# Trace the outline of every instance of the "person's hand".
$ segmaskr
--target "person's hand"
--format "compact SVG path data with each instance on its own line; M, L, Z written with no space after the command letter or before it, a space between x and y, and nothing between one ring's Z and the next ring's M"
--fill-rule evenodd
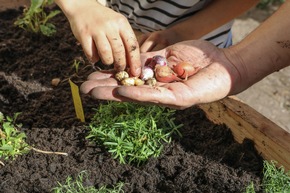
M93 98L98 99L107 100L126 101L157 104L173 108L183 109L193 105L215 101L223 98L230 94L233 86L239 79L239 74L237 70L226 56L223 50L217 48L209 42L201 41L186 41L168 47L162 50L155 52L144 53L141 57L143 65L147 59L152 57L155 55L161 55L166 57L170 66L174 65L182 61L186 61L201 69L198 73L190 77L185 81L166 83L158 83L156 87L149 86L145 85L141 86L120 86L113 76L112 72L102 72L100 71L93 73L89 76L87 81L82 84L81 89L83 93L92 95Z
M161 31L157 31L141 35L138 39L139 44L141 53L155 51L163 49L168 46L174 44L178 42L183 41L175 32L176 31L170 29L170 28Z
M76 38L81 44L86 55L90 61L95 62L101 59L102 63L109 65L114 64L115 70L119 71L123 70L127 67L130 68L132 75L139 76L141 71L140 52L138 42L135 36L134 32L126 18L122 15L106 7L101 5L94 0L87 0L85 1L75 1L68 11L65 12L71 26L72 31Z

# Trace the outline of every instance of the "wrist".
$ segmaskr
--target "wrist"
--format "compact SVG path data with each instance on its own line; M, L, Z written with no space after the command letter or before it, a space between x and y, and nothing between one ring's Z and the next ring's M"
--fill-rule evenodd
M83 5L88 5L90 3L95 4L92 6L98 6L98 5L102 6L95 0L55 0L55 2L60 8L67 17L69 18L79 11L81 7L85 6Z
M231 68L232 86L230 93L230 95L238 94L239 93L243 91L251 85L251 81L249 76L247 67L244 60L243 56L241 56L242 51L240 51L237 47L233 46L229 48L222 49L225 56L231 66Z

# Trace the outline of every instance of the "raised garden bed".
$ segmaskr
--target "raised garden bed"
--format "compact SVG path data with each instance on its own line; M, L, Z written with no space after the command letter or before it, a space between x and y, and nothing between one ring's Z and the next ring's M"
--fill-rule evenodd
M46 37L32 34L14 26L14 22L22 13L22 8L0 11L0 112L13 117L13 113L22 112L16 121L23 124L22 130L27 134L27 143L39 149L50 151L68 152L68 156L44 154L32 151L27 154L19 156L14 160L6 161L1 160L5 165L0 165L0 192L6 193L11 192L51 192L58 182L64 183L68 176L76 177L81 171L88 171L90 177L84 183L98 187L105 185L113 186L119 182L125 183L123 187L124 192L243 192L252 181L256 187L257 192L261 192L260 187L263 163L260 153L268 159L274 159L289 169L289 134L268 121L261 123L260 118L254 110L244 111L249 108L234 99L227 99L221 102L203 105L176 112L176 123L185 125L180 129L182 137L174 135L171 143L165 145L161 155L157 158L151 158L143 165L139 166L127 164L120 164L118 160L112 158L111 154L101 146L90 142L85 138L88 134L88 124L94 113L93 109L105 102L93 100L88 96L81 95L87 122L83 123L76 119L68 78L79 84L86 79L87 75L96 70L86 60L81 47L72 34L68 22L62 13L51 20L56 25L57 33L51 37ZM78 76L74 76L76 71L73 65L74 61L80 61ZM52 86L51 82L54 78L58 78L62 81L56 86ZM272 132L283 137L283 141L273 138ZM247 116L242 113L252 113ZM254 124L252 118L258 122Z

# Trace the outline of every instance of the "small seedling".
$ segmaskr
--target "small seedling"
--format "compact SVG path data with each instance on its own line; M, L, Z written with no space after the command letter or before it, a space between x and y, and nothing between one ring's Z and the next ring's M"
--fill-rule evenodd
M33 150L37 152L48 154L52 154L67 155L67 153L57 152L53 152L40 150L29 145L25 142L26 137L25 133L20 131L20 129L22 125L20 124L16 124L15 122L17 118L17 116L21 113L17 113L12 117L7 116L5 117L1 111L0 114L0 159L2 159L7 160L11 158L13 161L17 156L22 155L27 153L31 150ZM4 162L0 162L1 165L4 165Z
M89 178L88 180L88 175L86 171L82 171L77 177L75 180L71 179L73 178L69 176L66 180L65 184L62 184L58 182L58 187L55 187L53 190L54 193L121 193L125 192L122 189L122 188L124 184L120 182L121 183L117 183L114 187L110 188L109 188L106 186L102 186L101 188L97 189L92 185L86 185L84 184L88 184Z
M170 109L153 105L147 106L134 103L127 103L109 102L106 104L100 104L100 105L90 123L90 133L87 138L94 140L105 146L115 159L119 159L120 163L137 163L138 166L148 160L151 156L158 157L162 150L164 143L169 143L171 140L171 134L176 131L179 135L178 129L181 125L176 126L173 121L175 121L173 117L175 110Z
M61 81L61 83L66 82L70 79L78 78L79 77L79 73L83 72L89 68L93 68L93 66L91 65L86 65L86 64L83 58L81 57L76 57L71 65L72 74L71 74L66 78Z
M41 33L46 36L52 36L55 32L56 34L56 28L53 24L48 22L51 18L55 17L56 15L60 13L60 10L55 10L48 13L45 12L45 8L50 5L55 1L51 0L31 0L31 4L29 8L25 8L23 11L23 16L22 18L18 18L13 24L27 31L29 31L38 34L36 33Z
M73 65L72 66L75 70L76 74L78 74L80 65L81 62L79 60L75 59Z
M15 124L15 121L19 113L16 113L13 118L12 118L8 116L5 118L3 114L0 111L0 140L1 138L0 145L0 158L4 158L4 160L8 160L10 158L14 159L19 155L25 154L25 153L29 152L29 146L25 141L26 136L25 133L19 131L16 129L21 127L21 125L19 124Z

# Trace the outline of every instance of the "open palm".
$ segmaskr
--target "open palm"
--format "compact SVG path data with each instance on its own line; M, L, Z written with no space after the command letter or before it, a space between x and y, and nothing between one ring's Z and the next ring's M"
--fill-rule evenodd
M113 77L112 71L100 71L93 73L89 76L87 81L82 84L81 91L86 94L91 94L95 99L125 101L131 101L145 103L152 103L173 108L182 109L189 107L193 105L215 101L226 97L231 91L233 82L238 75L237 70L227 58L222 49L219 49L210 43L204 41L198 40L196 41L187 41L178 43L156 52L149 52L141 54L141 62L144 64L147 59L152 57L155 55L161 55L167 58L169 66L172 66L182 61L190 62L191 64L200 68L198 73L190 77L185 81L166 83L158 83L156 87L149 86L145 85L141 86L121 86Z

